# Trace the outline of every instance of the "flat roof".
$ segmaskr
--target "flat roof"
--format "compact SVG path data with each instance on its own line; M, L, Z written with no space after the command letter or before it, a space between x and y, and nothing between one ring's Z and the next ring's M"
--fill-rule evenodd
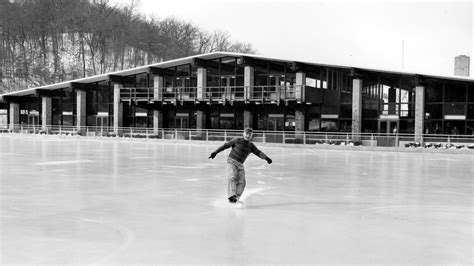
M126 76L142 73L146 73L150 67L167 68L192 63L195 58L207 60L211 60L223 57L246 57L270 61L287 63L296 62L312 66L321 66L348 69L358 69L364 71L404 75L420 75L426 77L445 79L459 81L474 82L474 78L457 76L450 76L408 72L366 68L362 67L352 66L335 65L300 61L269 57L258 55L227 52L213 52L211 53L201 54L167 61L114 72L86 77L58 83L11 92L3 94L0 94L0 101L3 100L3 96L24 96L34 94L36 89L52 90L64 88L68 88L73 83L90 83L107 80L109 75Z

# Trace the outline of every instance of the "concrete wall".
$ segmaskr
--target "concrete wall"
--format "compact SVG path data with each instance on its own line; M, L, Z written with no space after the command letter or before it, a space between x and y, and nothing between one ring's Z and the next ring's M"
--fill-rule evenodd
M10 121L10 125L9 129L14 132L19 132L20 128L19 126L20 122L20 107L18 103L9 102L11 103L9 103L10 111L9 109Z
M205 68L199 67L197 70L197 100L201 101L202 100L203 100L207 85L207 69Z
M42 97L42 130L47 131L48 127L48 126L52 124L52 98L50 97Z
M114 132L116 135L121 134L120 128L123 127L123 103L120 102L120 91L123 87L123 85L122 84L114 83L114 96L113 100L114 112L113 126Z
M415 91L415 133L414 131L415 137L415 141L418 142L422 143L423 140L422 140L424 121L425 112L424 108L425 96L425 90L424 86L416 86Z
M80 130L80 132L82 136L85 132L85 127L87 124L87 119L86 106L87 102L86 91L84 90L76 90L76 118L77 116L76 122L78 133Z
M363 80L355 78L357 79L353 79L353 86L352 91L353 95L352 104L352 133L356 134L361 133L362 113L362 81Z

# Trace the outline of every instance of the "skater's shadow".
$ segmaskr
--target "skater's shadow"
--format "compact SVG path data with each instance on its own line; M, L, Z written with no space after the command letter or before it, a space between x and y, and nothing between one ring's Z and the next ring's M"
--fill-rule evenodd
M327 205L336 206L334 205L341 206L346 206L355 204L352 202L335 202L315 201L309 201L304 202L283 202L267 204L253 205L245 205L245 209L256 209L273 208L280 207L295 206L314 205L329 206Z

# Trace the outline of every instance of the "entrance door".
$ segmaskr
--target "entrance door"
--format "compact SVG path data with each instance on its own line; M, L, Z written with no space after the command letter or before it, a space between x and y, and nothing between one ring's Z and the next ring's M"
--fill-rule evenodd
M399 121L397 120L379 120L378 123L378 129L379 133L398 133L399 129Z
M398 146L396 133L400 132L399 131L399 120L379 120L378 123L378 129L379 133L382 133L386 135L384 135L378 136L377 142L377 146L384 146L393 147Z
M37 129L39 129L39 115L37 114L28 114L28 126L33 129L33 132L36 132Z
M107 128L109 126L108 123L108 116L96 116L96 126L100 128Z
M34 127L39 126L39 115L33 114L28 114L28 125L32 126Z
M267 129L269 131L283 131L283 128L284 122L283 118L270 118L272 117L268 118Z
M175 127L179 129L188 129L189 127L189 118L187 117L175 117Z

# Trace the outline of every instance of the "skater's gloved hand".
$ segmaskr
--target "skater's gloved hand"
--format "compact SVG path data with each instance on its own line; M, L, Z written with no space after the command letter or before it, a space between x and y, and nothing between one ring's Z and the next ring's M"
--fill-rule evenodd
M270 163L271 165L272 161L271 159L267 157L266 160L269 165Z
M210 156L209 155L209 159L214 159L217 154L216 152L212 152Z

